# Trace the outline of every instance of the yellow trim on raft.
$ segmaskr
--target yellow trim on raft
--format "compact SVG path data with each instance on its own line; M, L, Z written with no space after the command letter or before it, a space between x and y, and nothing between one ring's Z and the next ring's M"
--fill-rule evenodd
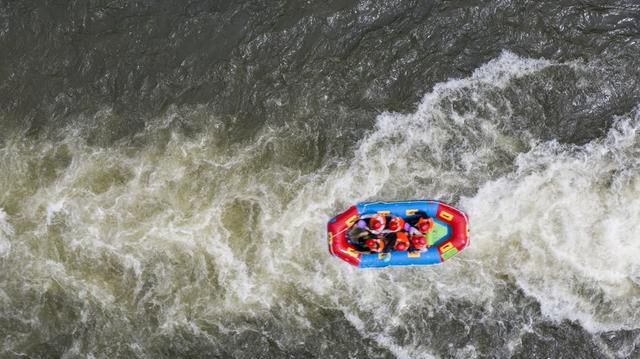
M346 227L351 227L357 221L359 217L358 215L353 215L345 221L345 224L348 226Z
M451 242L446 242L438 248L441 254L442 253L446 252L454 248L455 248Z
M359 252L354 249L350 247L347 247L345 251L344 249L343 252L355 258L359 258L360 254L360 252Z
M451 221L453 219L454 215L444 210L439 213L439 217L447 221Z

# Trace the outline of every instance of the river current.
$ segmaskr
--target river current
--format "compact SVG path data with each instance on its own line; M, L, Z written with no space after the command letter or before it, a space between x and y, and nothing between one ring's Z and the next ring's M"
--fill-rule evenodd
M20 1L0 0L0 358L640 358L640 6L634 1L324 1ZM357 201L434 198L453 204L469 215L471 246L440 266L359 270L327 254L326 221Z

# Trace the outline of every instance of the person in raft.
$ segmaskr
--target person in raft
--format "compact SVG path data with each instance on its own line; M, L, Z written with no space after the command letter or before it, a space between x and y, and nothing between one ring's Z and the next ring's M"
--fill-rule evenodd
M373 251L381 251L385 248L386 244L382 237L382 235L385 230L386 220L385 216L376 213L375 215L366 217L361 217L351 229L348 234L349 242L355 246L357 250L362 251Z
M368 251L368 249L365 243L370 237L371 239L371 234L368 230L365 221L360 220L348 230L347 237L348 242L352 244L355 248L357 250L361 252Z
M413 226L405 222L403 218L398 216L392 216L388 223L386 217L380 214L376 214L367 218L362 217L350 231L348 236L349 242L355 246L358 251L368 251L374 253L387 253L392 250L403 251L407 251L424 250L427 246L427 242L425 236L427 232L431 230L433 223L433 219L420 217Z
M347 237L349 241L357 250L363 252L386 253L393 247L389 246L389 242L385 235L389 230L385 228L387 223L385 216L380 214L362 216L349 231Z
M367 248L370 252L379 253L385 253L389 251L391 247L389 245L388 241L384 236L386 224L386 217L380 214L375 214L368 219L368 223L364 220L360 220L358 224L361 225L364 223L371 236L365 240L365 244Z
M434 223L432 218L428 217L424 217L420 216L414 226L410 225L409 223L405 223L404 227L405 231L409 234L411 245L410 251L423 251L430 246L429 245L426 237L428 233L433 227Z
M405 251L409 249L410 244L408 234L404 229L405 223L404 219L400 217L394 216L389 222L387 228L388 228L388 232L386 236L391 245L392 244L393 249L399 251Z
M376 226L378 233L374 234L373 238L367 239L365 243L370 252L377 253L387 253L393 250L400 251L404 251L408 249L410 245L408 235L404 230L404 220L400 217L393 216L386 224L386 227ZM376 224L370 222L369 226L372 227ZM376 220L381 221L378 217Z

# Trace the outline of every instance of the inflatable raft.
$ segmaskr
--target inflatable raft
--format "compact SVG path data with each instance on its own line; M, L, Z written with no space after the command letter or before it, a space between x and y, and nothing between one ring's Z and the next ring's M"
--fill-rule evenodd
M440 263L447 260L464 249L469 244L468 235L468 219L465 213L440 201L432 200L415 200L411 201L391 202L363 202L351 207L329 220L328 225L328 244L330 254L338 257L344 261L360 268L415 265L431 265ZM357 250L355 246L348 241L347 232L361 217L373 215L377 213L387 216L399 216L405 219L418 213L423 213L430 217L434 220L433 229L426 235L429 246L426 250L410 252L393 250L387 253L372 253Z

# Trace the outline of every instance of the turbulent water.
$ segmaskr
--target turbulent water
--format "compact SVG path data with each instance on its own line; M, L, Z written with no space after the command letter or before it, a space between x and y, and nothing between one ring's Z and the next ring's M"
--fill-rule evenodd
M494 358L640 358L640 6L634 1L485 1L341 1L190 1L2 1L0 7L0 356L4 358L230 358ZM330 217L357 201L436 198L453 204L469 213L471 246L441 266L358 270L327 254L325 224Z

